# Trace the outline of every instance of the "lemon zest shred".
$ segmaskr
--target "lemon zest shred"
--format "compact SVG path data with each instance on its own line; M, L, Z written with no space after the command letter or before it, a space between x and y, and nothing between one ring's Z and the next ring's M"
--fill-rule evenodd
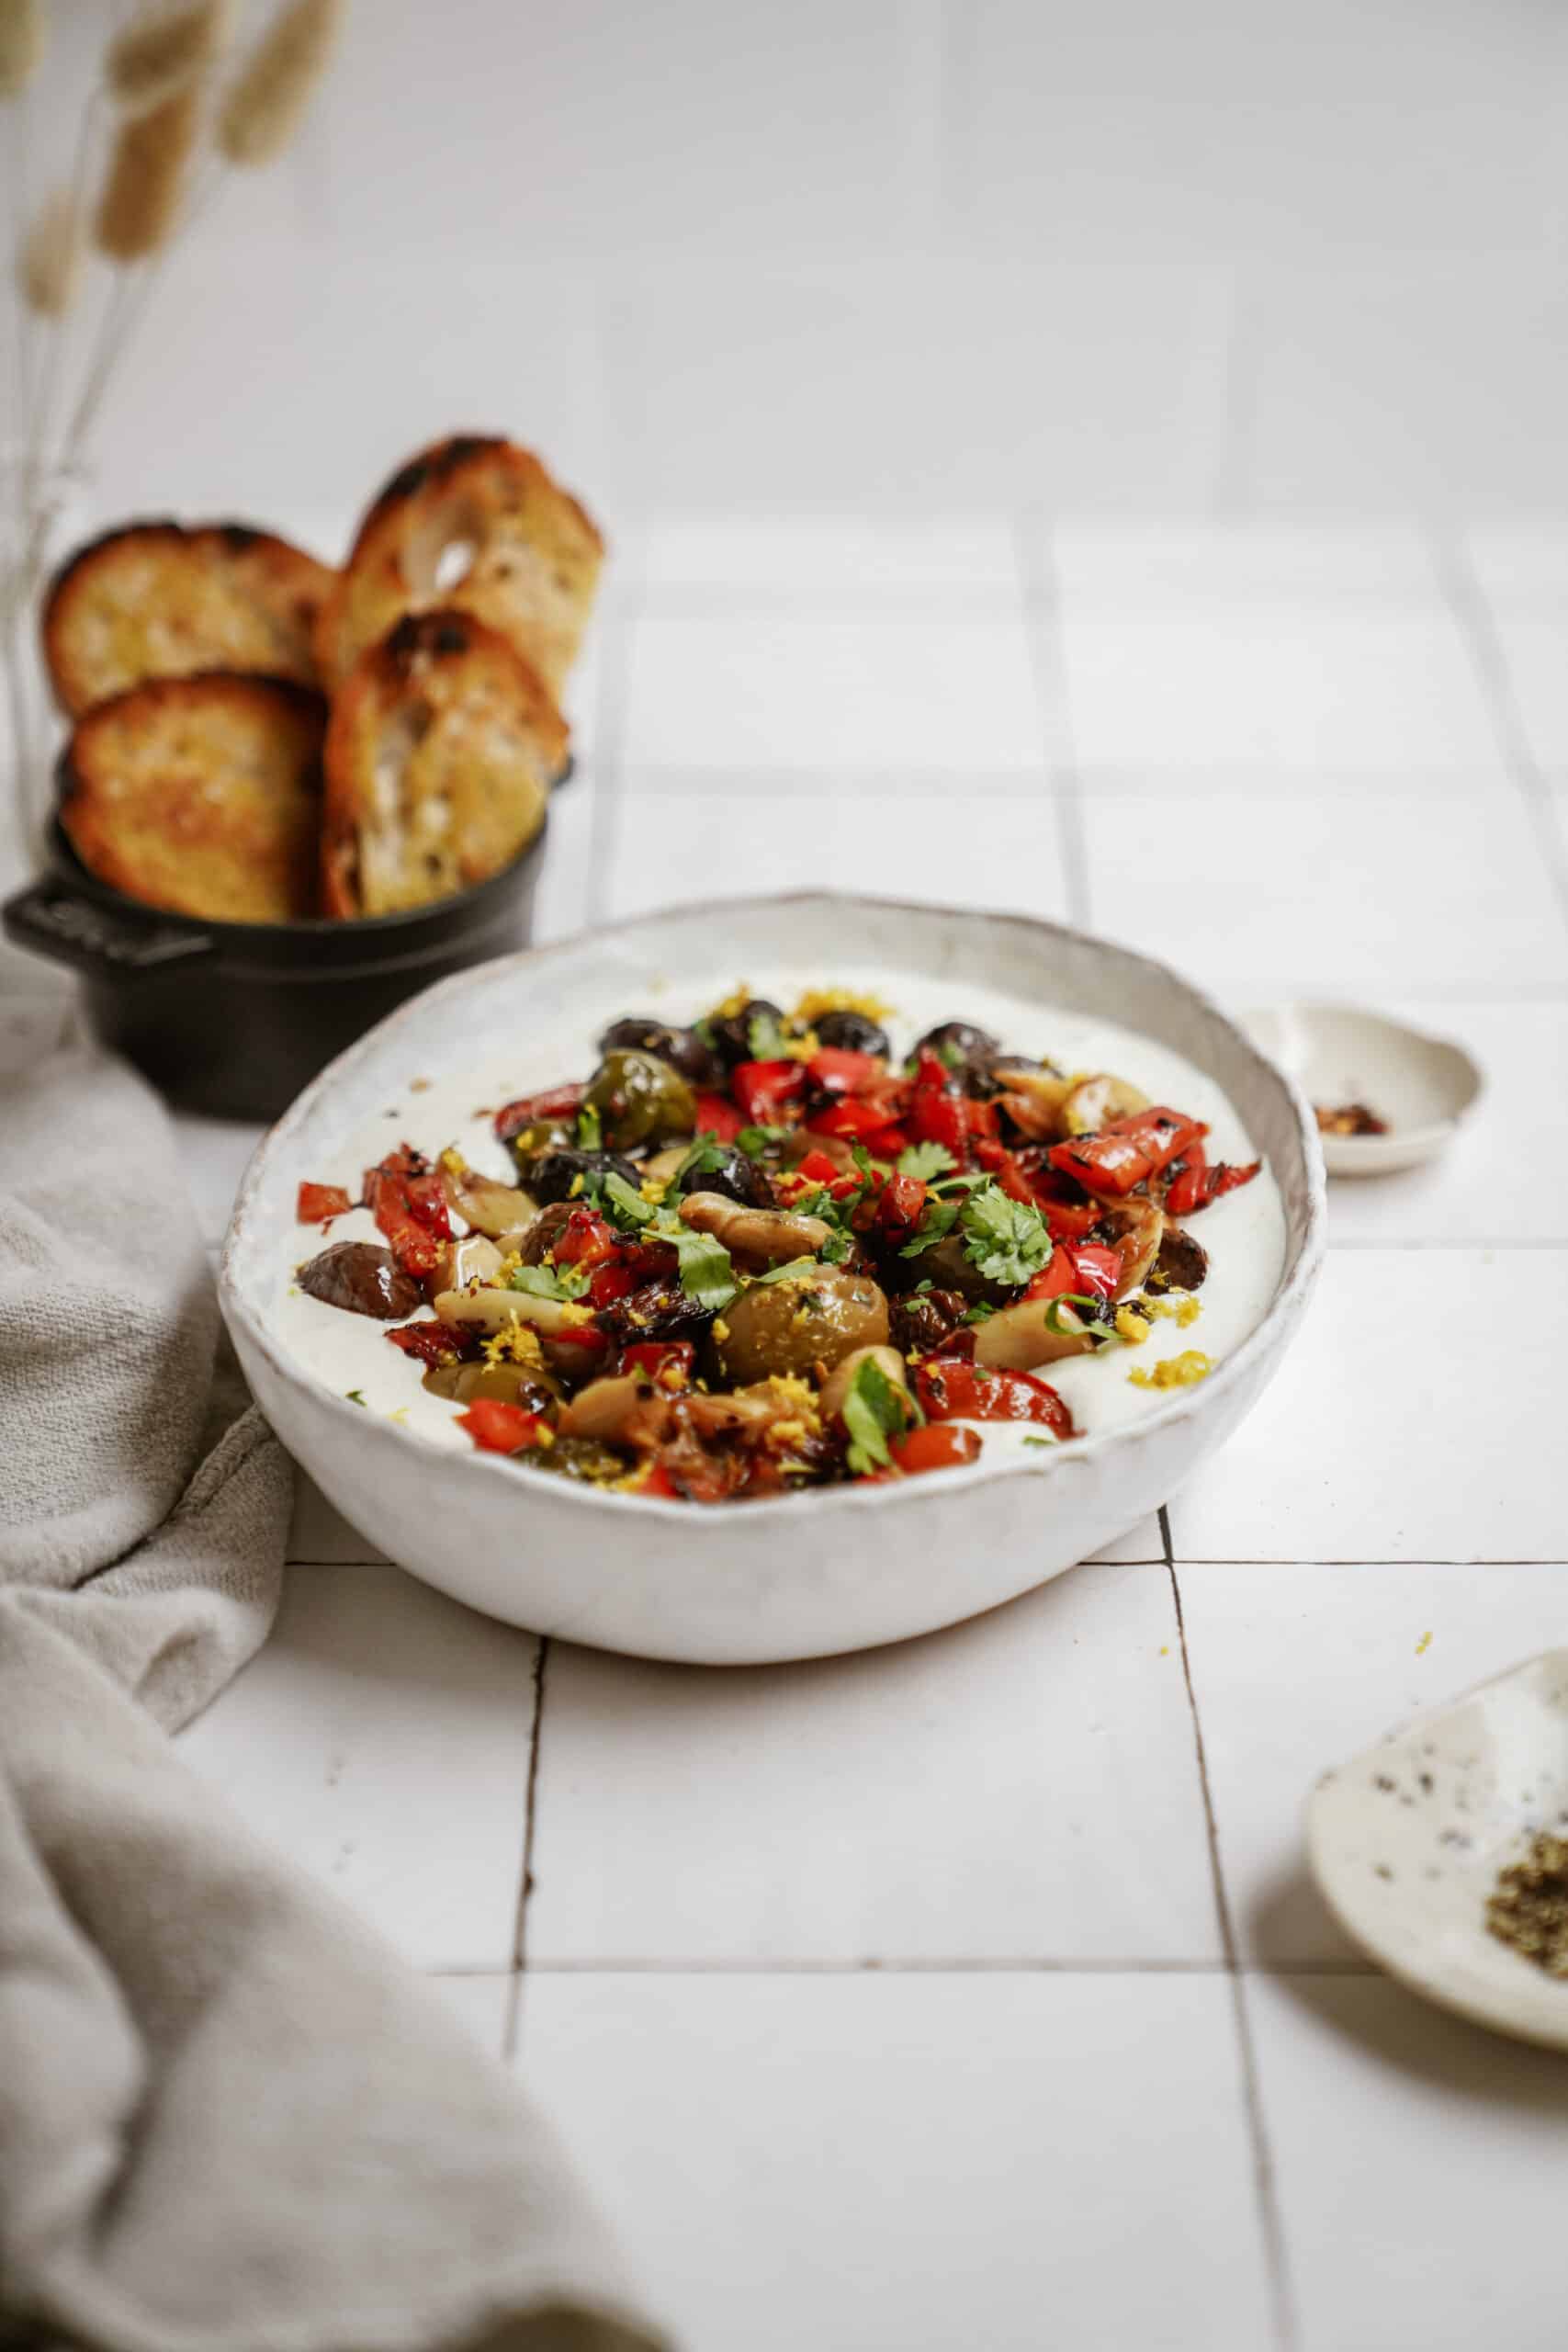
M1209 1376L1214 1368L1212 1360L1201 1351L1190 1350L1157 1363L1151 1367L1135 1367L1127 1375L1129 1382L1145 1388L1164 1390L1195 1384Z

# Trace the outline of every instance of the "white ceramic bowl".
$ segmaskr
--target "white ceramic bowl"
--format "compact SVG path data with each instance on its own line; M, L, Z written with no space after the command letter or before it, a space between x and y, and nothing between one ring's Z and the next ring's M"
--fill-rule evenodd
M1294 1079L1313 1103L1329 1107L1362 1101L1388 1124L1385 1135L1322 1136L1324 1159L1330 1176L1360 1178L1404 1171L1434 1158L1450 1142L1483 1092L1483 1075L1471 1056L1456 1043L1376 1012L1344 1004L1301 1003L1243 1015L1244 1024L1259 1046Z
M388 1555L433 1585L498 1618L596 1646L694 1663L761 1662L842 1652L915 1635L982 1611L1055 1576L1125 1532L1165 1500L1253 1406L1297 1329L1323 1252L1325 1223L1323 1169L1312 1114L1294 1088L1217 1008L1168 968L1111 944L1043 922L820 894L681 909L488 964L439 984L383 1023L313 1081L262 1143L246 1176L222 1260L222 1308L253 1390L279 1437L346 1517ZM1286 1258L1276 1293L1256 1330L1203 1381L1136 1421L1056 1449L886 1486L849 1486L712 1510L524 1476L507 1462L453 1448L357 1408L301 1362L283 1334L281 1268L299 1248L296 1186L335 1162L349 1138L425 1072L495 1062L509 1040L534 1034L587 1042L584 1005L634 1006L660 974L675 1006L700 1001L714 975L789 967L812 984L853 964L897 983L951 979L953 1013L964 1013L965 982L1119 1023L1176 1050L1217 1081L1272 1168L1286 1212Z
M1520 1859L1540 1829L1561 1836L1568 1825L1568 1648L1530 1659L1411 1724L1322 1780L1308 1810L1308 1855L1320 1889L1348 1934L1396 1977L1427 1997L1483 2025L1543 2045L1568 2051L1568 1984L1553 1978L1488 1932L1485 1907L1503 1867Z

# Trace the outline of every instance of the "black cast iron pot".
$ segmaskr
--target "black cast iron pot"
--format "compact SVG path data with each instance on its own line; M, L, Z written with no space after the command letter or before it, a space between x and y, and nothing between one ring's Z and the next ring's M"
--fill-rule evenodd
M463 893L406 913L358 920L245 924L207 921L144 905L96 879L83 866L57 821L50 829L51 869L0 910L5 933L16 944L73 967L82 975L87 1018L102 1043L130 1059L177 1105L210 1114L252 1120L275 1118L320 1069L404 1000L442 977L528 944L548 823L512 865Z

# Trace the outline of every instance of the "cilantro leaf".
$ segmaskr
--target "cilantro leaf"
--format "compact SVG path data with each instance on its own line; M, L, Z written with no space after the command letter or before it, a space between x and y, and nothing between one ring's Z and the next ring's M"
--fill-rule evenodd
M641 1197L640 1193L615 1170L592 1172L585 1188L590 1197L603 1209L609 1219L624 1230L640 1230L655 1220L655 1208Z
M852 1474L862 1476L891 1464L888 1438L901 1433L911 1422L916 1409L908 1391L889 1377L874 1355L867 1354L857 1364L840 1413L851 1441L846 1459Z
M847 1231L831 1231L821 1246L819 1256L826 1265L838 1265L843 1263L850 1256L854 1246L852 1237Z
M918 1142L906 1148L896 1163L897 1174L929 1181L955 1169L956 1161L946 1147L933 1140Z
M811 1257L802 1256L771 1268L766 1272L754 1277L754 1287L795 1281L803 1276L817 1273L819 1270L818 1261Z
M354 1388L344 1393L347 1401L351 1401L361 1407L366 1407L366 1399L360 1388Z
M979 1272L988 1280L1011 1287L1024 1284L1047 1263L1054 1248L1044 1220L1037 1209L1014 1200L993 1182L969 1193L958 1213L967 1255Z
M920 1223L911 1239L902 1248L900 1255L905 1258L917 1257L947 1237L959 1220L960 1203L928 1199Z
M1047 1329L1060 1336L1078 1336L1080 1332L1104 1339L1116 1338L1114 1325L1103 1319L1100 1311L1103 1303L1092 1295L1062 1293L1050 1301L1044 1318ZM1063 1308L1071 1308L1075 1319L1065 1323L1060 1313Z
M603 1146L602 1119L597 1106L584 1103L578 1111L576 1125L576 1139L578 1148L584 1150L597 1150Z
M728 1153L712 1131L704 1131L697 1135L669 1181L671 1191L680 1191L687 1175L699 1175L722 1170Z
M759 1159L765 1155L770 1147L782 1140L788 1131L778 1125L750 1125L740 1129L735 1139L737 1148L749 1158Z
M989 1320L998 1312L994 1305L987 1301L978 1301L967 1310L964 1319L969 1325L978 1325Z
M586 1270L579 1268L558 1268L541 1265L521 1265L513 1270L508 1285L512 1290L542 1298L561 1301L578 1298L587 1290L591 1277Z
M659 1218L652 1237L671 1244L677 1252L679 1280L683 1292L701 1308L716 1315L735 1298L738 1288L728 1250L714 1237L700 1232L694 1227L683 1225L676 1218Z

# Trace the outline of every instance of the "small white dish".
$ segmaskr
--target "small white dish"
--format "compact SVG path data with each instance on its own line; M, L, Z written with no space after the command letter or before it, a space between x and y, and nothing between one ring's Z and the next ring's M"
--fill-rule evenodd
M1358 1177L1397 1172L1431 1159L1449 1144L1483 1091L1483 1074L1470 1055L1459 1045L1376 1012L1347 1005L1303 1003L1246 1013L1242 1023L1260 1047L1293 1078L1314 1108L1362 1103L1388 1125L1386 1135L1321 1136L1325 1163L1330 1175Z
M1485 1907L1503 1867L1522 1859L1537 1833L1568 1831L1568 1647L1535 1657L1387 1739L1321 1781L1309 1802L1306 1836L1310 1863L1320 1890L1346 1933L1397 1979L1438 2004L1491 2029L1541 2045L1568 2050L1568 1981L1552 1977L1488 1931Z

